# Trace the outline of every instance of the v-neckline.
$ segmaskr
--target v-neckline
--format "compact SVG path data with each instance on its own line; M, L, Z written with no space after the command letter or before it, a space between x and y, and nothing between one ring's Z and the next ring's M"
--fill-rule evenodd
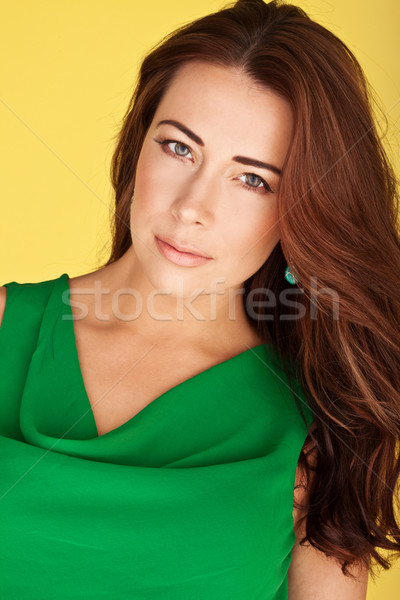
M123 431L136 421L142 418L144 413L150 412L157 405L179 388L180 389L189 385L196 379L201 378L207 375L212 371L223 369L229 364L239 360L251 353L258 360L264 360L259 356L258 352L262 350L266 353L268 348L266 343L252 347L232 357L214 365L190 377L167 390L155 398L129 419L116 428L112 429L101 435L99 435L97 426L92 406L86 388L80 363L74 326L72 308L70 302L70 296L71 290L69 284L69 275L65 273L60 277L65 286L63 292L68 291L68 298L62 302L67 306L68 312L68 319L65 319L67 326L69 345L71 349L79 388L84 401L87 405L87 410L83 416L89 413L91 418L95 434L94 438L105 438Z

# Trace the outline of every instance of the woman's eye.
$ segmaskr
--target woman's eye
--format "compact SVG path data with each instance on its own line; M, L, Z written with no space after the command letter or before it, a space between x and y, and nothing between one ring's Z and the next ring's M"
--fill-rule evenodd
M258 191L264 191L272 193L272 190L268 184L259 176L255 174L251 173L247 173L238 178L240 181L244 181L240 178L245 178L245 181L243 183L243 188Z
M190 153L189 149L187 146L182 143L178 142L172 142L171 145L175 147L173 148L175 149L171 150L179 156L187 156L187 153Z
M173 140L168 139L164 140L153 139L162 146L164 151L176 157L184 158L188 158L191 153L190 148L186 145L180 142Z

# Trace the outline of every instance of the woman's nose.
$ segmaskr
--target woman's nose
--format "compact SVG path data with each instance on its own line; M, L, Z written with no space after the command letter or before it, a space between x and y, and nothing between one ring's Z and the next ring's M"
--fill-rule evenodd
M175 218L185 225L197 224L207 228L211 225L214 219L215 207L215 198L211 194L209 186L203 186L195 185L182 190L176 198L171 207L171 211Z

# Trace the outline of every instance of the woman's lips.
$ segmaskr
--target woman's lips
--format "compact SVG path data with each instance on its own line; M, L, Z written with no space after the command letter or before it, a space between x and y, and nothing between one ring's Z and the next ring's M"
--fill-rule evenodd
M204 264L211 260L211 257L201 255L190 252L177 249L177 248L171 244L174 243L179 247L184 247L176 242L174 242L170 238L171 243L169 243L155 236L156 242L159 250L164 257L171 262L180 266L190 267L197 266ZM186 251L189 246L184 246Z

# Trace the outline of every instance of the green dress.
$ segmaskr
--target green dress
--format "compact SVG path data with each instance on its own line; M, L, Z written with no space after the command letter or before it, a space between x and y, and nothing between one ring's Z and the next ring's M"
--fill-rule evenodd
M189 379L167 391L118 428L99 436L80 370L69 297L68 273L58 278L37 283L8 282L5 313L0 331L0 598L22 600L128 599L141 600L282 600L288 597L287 575L294 538L292 513L294 481L298 457L312 419L305 405L306 425L302 418L271 347L264 345L248 350ZM304 404L300 386L296 391Z

